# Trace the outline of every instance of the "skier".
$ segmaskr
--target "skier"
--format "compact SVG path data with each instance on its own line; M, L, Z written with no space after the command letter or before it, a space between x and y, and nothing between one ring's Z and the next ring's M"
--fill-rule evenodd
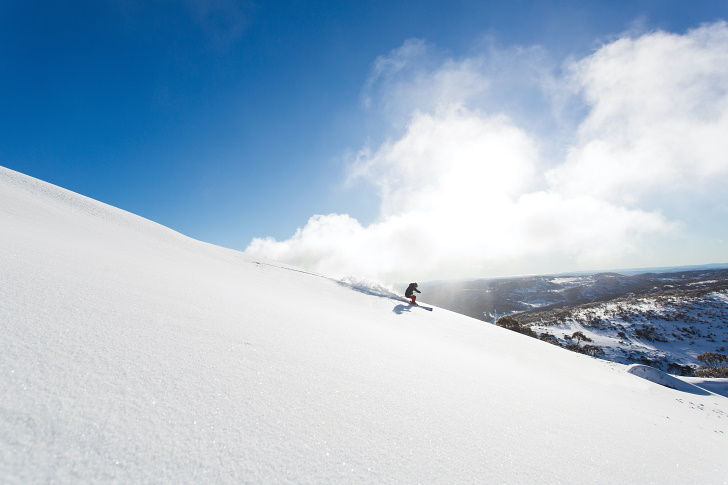
M417 283L410 283L408 287L405 292L405 297L412 299L411 300L411 304L413 305L417 305L416 301L416 297L413 292L422 293L417 289L418 285Z

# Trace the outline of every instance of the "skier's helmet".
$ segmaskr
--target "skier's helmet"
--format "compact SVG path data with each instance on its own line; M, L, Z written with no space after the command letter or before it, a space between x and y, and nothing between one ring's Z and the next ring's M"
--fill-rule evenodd
M418 287L418 285L415 281L415 283L413 283L414 287Z

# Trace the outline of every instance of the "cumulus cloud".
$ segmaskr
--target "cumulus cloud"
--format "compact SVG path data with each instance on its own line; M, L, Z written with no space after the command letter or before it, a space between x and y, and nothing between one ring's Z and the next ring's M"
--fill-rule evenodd
M588 58L574 64L572 68L573 78L582 90L591 109L579 128L578 138L564 163L548 175L554 189L567 194L590 193L617 203L629 202L657 191L670 190L684 190L692 186L703 191L703 181L715 177L725 177L728 167L728 27L723 23L700 28L683 36L659 32L634 39L624 38L604 47Z
M490 47L460 59L445 58L421 41L411 41L376 61L363 95L365 105L389 115L395 135L377 146L362 148L350 167L349 182L371 184L380 202L379 219L365 226L347 214L315 215L288 240L254 239L246 252L290 263L336 277L353 275L391 282L610 268L699 261L663 261L679 254L690 225L685 207L676 207L675 201L687 201L694 206L727 207L723 188L728 177L728 25L717 22L680 35L661 32L621 38L557 70L547 64L540 49L509 49L510 57ZM562 123L550 133L527 121L530 103L534 116ZM564 106L581 103L586 109L570 123L564 120ZM700 237L692 236L691 248L700 247ZM715 249L716 232L705 235ZM563 126L574 127L565 139Z

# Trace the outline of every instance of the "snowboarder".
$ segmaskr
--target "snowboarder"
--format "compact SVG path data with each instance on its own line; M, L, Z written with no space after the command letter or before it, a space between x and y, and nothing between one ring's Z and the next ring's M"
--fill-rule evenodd
M416 297L413 292L422 293L417 289L419 284L415 283L410 283L408 287L405 292L405 297L410 298L412 306L413 305L417 305L416 301Z

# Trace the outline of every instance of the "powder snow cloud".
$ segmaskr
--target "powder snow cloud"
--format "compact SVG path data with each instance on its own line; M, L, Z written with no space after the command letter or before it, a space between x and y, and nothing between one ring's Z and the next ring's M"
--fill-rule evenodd
M315 215L289 239L255 238L245 252L297 265L335 277L353 275L391 282L658 265L700 263L704 257L728 260L725 243L728 234L718 222L728 211L728 135L728 24L720 22L679 34L660 31L623 37L606 44L585 58L554 65L539 47L498 49L487 43L462 58L446 57L423 41L412 40L375 62L362 97L365 107L379 111L391 123L392 135L381 143L361 148L350 163L349 182L370 184L379 200L379 218L366 226L346 214Z

